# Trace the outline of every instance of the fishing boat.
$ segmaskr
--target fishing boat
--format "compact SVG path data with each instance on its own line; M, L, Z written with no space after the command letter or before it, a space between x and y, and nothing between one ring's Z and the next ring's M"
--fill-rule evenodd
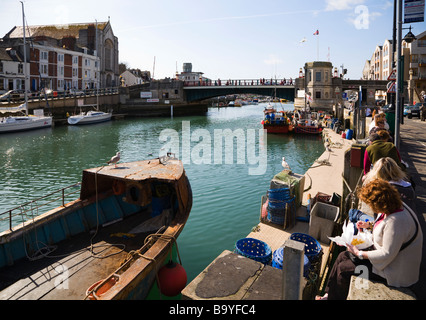
M73 125L78 125L91 124L103 122L110 121L112 116L112 113L107 113L102 111L96 110L91 110L87 112L80 112L80 114L68 117L67 122L68 120L68 124Z
M317 135L322 133L323 127L320 121L325 116L321 113L314 112L314 113L301 112L296 112L293 120L294 128L294 132L298 134L304 134Z
M261 123L262 123L264 129L269 133L288 133L293 130L293 126L290 119L291 117L290 113L283 111L278 111L270 104L264 109L264 118Z
M323 130L323 127L320 125L309 125L305 120L305 123L299 121L299 123L298 124L294 126L294 132L298 134L321 134Z
M17 113L21 113L24 115L2 117L0 120L0 133L10 133L31 130L37 129L48 128L52 126L52 116L45 116L43 109L34 110L34 115L29 115L28 110L28 94L27 90L24 90L24 96L25 102L17 107L12 107L0 108L0 113L6 114ZM24 5L22 1L22 5L23 27L23 31L24 69L25 79L29 79L27 64L26 46L25 21Z
M169 154L156 159L123 163L83 170L81 183L78 191L71 192L76 186L59 190L59 199L62 195L62 204L38 215L40 208L37 201L31 201L30 207L22 206L2 214L0 218L9 218L10 228L0 234L0 299L5 300L79 300L83 299L100 300L146 299L155 286L161 291L168 286L167 277L161 278L162 271L180 259L176 240L183 229L188 218L192 205L192 193L190 184L181 162ZM22 216L32 216L30 220L13 226L12 220ZM81 193L79 198L67 203L63 198L77 192Z

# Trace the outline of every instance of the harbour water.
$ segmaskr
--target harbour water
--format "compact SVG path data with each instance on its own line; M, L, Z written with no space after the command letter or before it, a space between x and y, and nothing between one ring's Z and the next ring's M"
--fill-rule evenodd
M261 196L267 192L271 178L282 170L281 160L284 155L293 172L303 174L325 150L320 137L309 137L298 135L267 135L265 144L259 135L265 104L243 106L239 108L210 108L206 116L163 118L132 118L85 126L60 126L53 128L0 136L0 163L1 167L0 174L0 212L4 212L33 199L80 181L82 169L103 166L117 151L121 152L122 162L149 159L166 152L170 145L180 159L190 161L184 165L192 187L194 200L190 217L178 241L178 248L190 282L194 278L225 249L232 250L236 241L246 236L259 221ZM261 175L250 174L250 168L263 169L260 162L253 162L254 157L249 154L253 143L248 136L255 132L254 140L256 155L266 151L267 163ZM231 149L226 149L226 143L217 141L214 133L221 129L224 136L239 133L245 140L234 139L233 158L227 158ZM293 110L293 104L276 104L277 109ZM0 230L7 229L8 223L1 221ZM193 141L185 141L187 128Z

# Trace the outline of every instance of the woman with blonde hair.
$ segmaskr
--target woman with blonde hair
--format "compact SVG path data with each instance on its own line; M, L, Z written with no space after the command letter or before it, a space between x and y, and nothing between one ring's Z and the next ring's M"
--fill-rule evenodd
M362 230L368 228L373 228L373 246L365 250L360 250L355 246L347 244L347 250L339 254L331 270L324 297L317 297L316 300L331 299L346 299L349 289L351 276L356 275L357 267L361 265L367 268L362 272L363 277L367 276L369 280L381 281L392 287L410 287L419 281L420 266L422 255L423 234L415 213L402 203L399 193L390 183L380 179L374 179L362 187L358 193L358 197L370 206L378 216L374 222L357 222L357 229Z
M405 203L416 213L415 199L416 199L415 191L412 185L408 180L407 175L393 159L389 157L385 157L376 161L376 162L371 170L365 177L364 184L365 184L374 179L377 178L387 181L397 189L401 196L401 200Z

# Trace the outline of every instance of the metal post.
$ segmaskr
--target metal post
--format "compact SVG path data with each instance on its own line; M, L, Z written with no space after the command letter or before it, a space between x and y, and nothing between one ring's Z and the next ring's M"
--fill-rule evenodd
M301 242L288 239L284 244L283 257L283 267L282 300L301 300L303 288L302 284L304 263L304 254L305 244Z
M397 54L397 62L396 88L395 111L395 133L394 143L398 150L400 146L400 129L401 101L402 92L400 91L401 85L400 81L404 82L403 81L403 75L401 74L402 70L401 52L402 32L402 0L397 0L398 4L397 13L397 48L396 46Z

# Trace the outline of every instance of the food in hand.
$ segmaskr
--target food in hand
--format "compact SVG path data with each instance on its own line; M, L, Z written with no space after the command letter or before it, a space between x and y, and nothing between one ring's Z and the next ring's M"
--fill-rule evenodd
M364 241L360 239L356 238L353 238L352 243L351 241L351 245L352 245L356 246L361 244L365 242Z

